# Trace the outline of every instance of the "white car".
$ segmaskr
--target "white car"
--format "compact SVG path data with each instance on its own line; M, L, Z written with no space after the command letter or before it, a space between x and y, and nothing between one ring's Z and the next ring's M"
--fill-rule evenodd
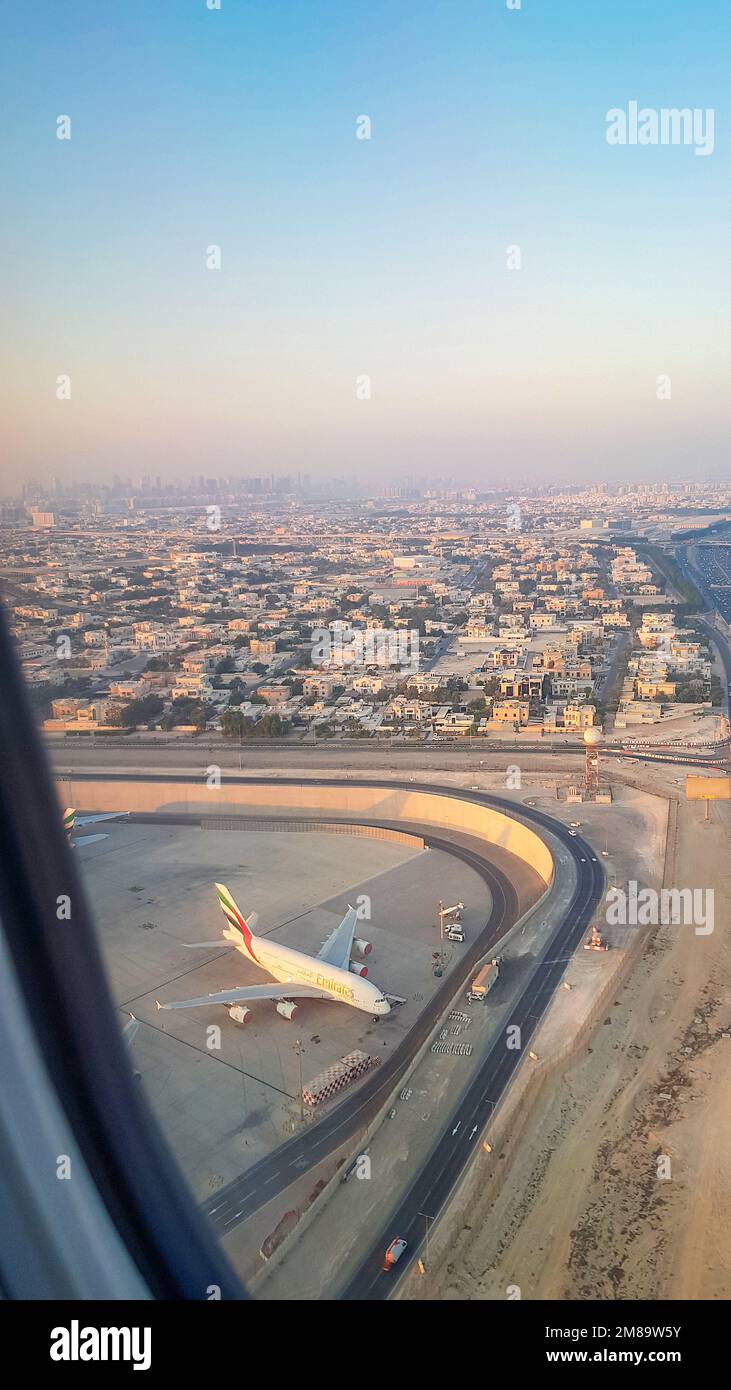
M395 1238L390 1244L386 1251L383 1266L383 1270L388 1271L398 1261L407 1247L407 1242L402 1238Z
M573 837L577 837L577 833L576 830L570 829L569 828L568 834Z

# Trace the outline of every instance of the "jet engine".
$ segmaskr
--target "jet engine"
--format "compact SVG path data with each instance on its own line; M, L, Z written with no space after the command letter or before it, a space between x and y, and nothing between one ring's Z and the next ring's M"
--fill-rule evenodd
M252 1011L244 1005L238 1004L234 1004L228 1010L229 1016L237 1025L244 1025L252 1016Z
M276 1011L282 1016L290 1020L294 1020L297 1016L299 1011L298 1007L293 1001L287 1000L282 1000L276 1003Z
M366 956L372 952L372 943L364 939L356 938L353 943L353 948L362 956Z
M357 976L364 978L368 976L368 967L352 960L349 963L349 970Z

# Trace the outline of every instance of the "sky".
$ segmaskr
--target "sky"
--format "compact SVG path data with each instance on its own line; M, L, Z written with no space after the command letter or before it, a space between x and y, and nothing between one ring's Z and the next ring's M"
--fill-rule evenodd
M0 86L5 95L3 277L3 479L108 479L114 474L178 476L307 472L315 477L345 474L382 486L410 473L476 484L727 475L729 427L729 93L731 7L688 0L523 0L519 11L495 0L224 0L217 11L202 0L38 0L6 7L2 22ZM608 145L606 113L633 101L643 108L714 109L714 152L703 157L691 145ZM361 116L371 119L371 139L355 138ZM508 247L520 247L520 269L507 269ZM71 119L71 139L57 139L57 120ZM210 246L220 247L221 269L207 268ZM70 377L70 399L57 399L59 377Z

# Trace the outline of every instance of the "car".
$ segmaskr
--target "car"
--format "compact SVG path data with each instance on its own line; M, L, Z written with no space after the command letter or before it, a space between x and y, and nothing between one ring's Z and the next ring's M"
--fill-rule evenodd
M388 1247L385 1253L383 1266L383 1270L387 1271L393 1267L401 1257L407 1247L407 1242L402 1238L395 1238Z
M535 807L537 804L536 800L532 799L528 799L525 804L530 807Z
M579 821L571 821L570 825L575 828L580 828L582 823Z
M570 836L574 837L578 836L576 830L571 829L570 828L568 832Z

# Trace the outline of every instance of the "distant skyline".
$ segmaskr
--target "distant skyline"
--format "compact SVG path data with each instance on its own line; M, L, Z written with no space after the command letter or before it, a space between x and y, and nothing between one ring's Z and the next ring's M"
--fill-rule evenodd
M63 7L39 0L4 16L0 79L7 98L3 182L7 202L3 473L5 493L28 478L111 481L113 474L162 477L291 474L367 476L375 489L413 474L487 488L509 484L729 476L729 211L728 74L731 63L731 10L676 0L619 0L611 6L523 4L518 12L499 0L427 0L418 7L387 0L221 0L221 11L178 0L81 0ZM701 159L689 145L608 144L607 112L642 108L713 111L713 141ZM71 399L56 399L57 379L69 375ZM209 247L220 247L221 270L206 268ZM71 139L56 138L60 116L70 117ZM372 122L371 140L356 139L359 119Z

